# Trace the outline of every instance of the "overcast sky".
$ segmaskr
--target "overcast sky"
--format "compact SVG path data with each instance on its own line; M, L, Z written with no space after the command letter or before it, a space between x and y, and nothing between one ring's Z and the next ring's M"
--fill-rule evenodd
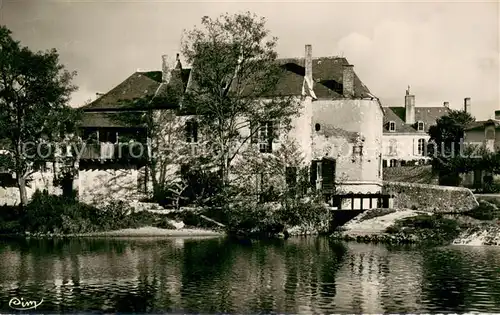
M257 1L249 2L227 1L198 1L189 3L169 1L59 1L40 0L24 1L1 0L0 22L13 31L13 36L34 50L56 48L67 68L79 72L74 82L80 87L73 97L72 106L82 105L89 98L95 98L95 93L108 91L138 69L161 69L161 54L173 55L178 51L183 29L191 29L205 15L214 17L225 12L251 11L267 18L267 26L278 39L278 52L281 57L303 57L305 43L313 46L313 57L345 55L367 87L382 100L384 106L399 106L404 104L405 89L409 84L416 97L416 103L421 106L442 105L443 101L449 101L452 108L462 108L464 97L471 97L473 114L479 119L490 118L495 109L500 109L499 56L499 5L497 1L483 2L370 2L313 2Z

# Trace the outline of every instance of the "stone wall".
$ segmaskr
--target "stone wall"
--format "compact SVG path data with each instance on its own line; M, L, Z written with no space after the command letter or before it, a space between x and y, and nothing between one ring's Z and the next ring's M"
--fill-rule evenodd
M392 167L388 167L383 169L383 177L385 181L394 182L401 182L414 183L438 185L438 176L432 172L432 165L419 165L417 166L410 166Z
M392 182L384 182L383 192L394 195L393 208L403 208L414 209L424 211L446 213L455 213L466 212L472 209L479 204L470 189L465 188L412 183Z
M28 183L26 188L27 194L28 199L30 199L36 190L41 190L39 191L48 190L52 194L62 194L61 188L53 186L53 172L50 167L46 172L36 172L31 175L31 179ZM13 185L4 187L0 186L0 205L15 205L20 203L20 199L19 190L17 185ZM49 163L48 166L52 166Z
M109 165L98 167L97 165L90 169L80 169L78 176L78 188L80 201L93 204L98 204L112 199L129 200L134 200L139 197L138 176L138 172L135 166L131 165L127 167L123 165Z

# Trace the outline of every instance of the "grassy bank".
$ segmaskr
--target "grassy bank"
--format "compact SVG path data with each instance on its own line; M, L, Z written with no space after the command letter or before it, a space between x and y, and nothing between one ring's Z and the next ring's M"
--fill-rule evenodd
M444 244L451 243L460 233L460 225L456 220L445 217L441 215L435 215L407 209L380 209L365 212L331 235L333 238L351 241L383 243L406 244Z
M149 228L174 231L178 228L172 223L176 218L185 224L184 234L192 234L194 229L205 228L211 228L209 224L202 224L187 213L177 214L178 213L162 214L145 211L136 212L127 203L120 201L112 201L99 208L78 201L73 199L36 192L28 205L23 208L12 206L0 206L0 235L32 235L36 236L73 235L93 235L98 233L128 229L131 235L130 229ZM166 233L162 234L179 234L179 232Z
M478 207L466 213L449 215L435 214L406 209L397 210L391 209L372 210L361 214L333 233L333 238L351 241L365 242L425 244L430 245L460 244L483 245L500 245L500 201L492 200L488 201L480 200Z

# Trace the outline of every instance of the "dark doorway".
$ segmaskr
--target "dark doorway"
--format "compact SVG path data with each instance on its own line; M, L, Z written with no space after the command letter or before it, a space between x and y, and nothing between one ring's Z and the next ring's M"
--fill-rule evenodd
M320 160L316 160L311 162L311 169L310 173L311 177L311 184L314 189L319 178L321 178L321 189L323 193L333 193L335 188L335 180L336 164L336 160L331 158L324 158Z

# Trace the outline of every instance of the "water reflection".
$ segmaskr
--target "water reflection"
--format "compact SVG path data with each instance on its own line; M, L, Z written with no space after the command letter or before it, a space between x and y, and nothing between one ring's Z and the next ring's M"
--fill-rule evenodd
M493 248L450 247L422 249L359 244L343 244L320 238L303 238L242 244L220 238L203 240L138 238L132 239L5 240L0 242L0 311L9 312L8 301L14 297L36 300L45 299L37 311L64 312L76 311L99 312L187 312L208 313L233 312L244 313L267 312L296 313L331 313L335 312L370 313L438 311L500 311L500 286L497 281L500 275L500 250Z

